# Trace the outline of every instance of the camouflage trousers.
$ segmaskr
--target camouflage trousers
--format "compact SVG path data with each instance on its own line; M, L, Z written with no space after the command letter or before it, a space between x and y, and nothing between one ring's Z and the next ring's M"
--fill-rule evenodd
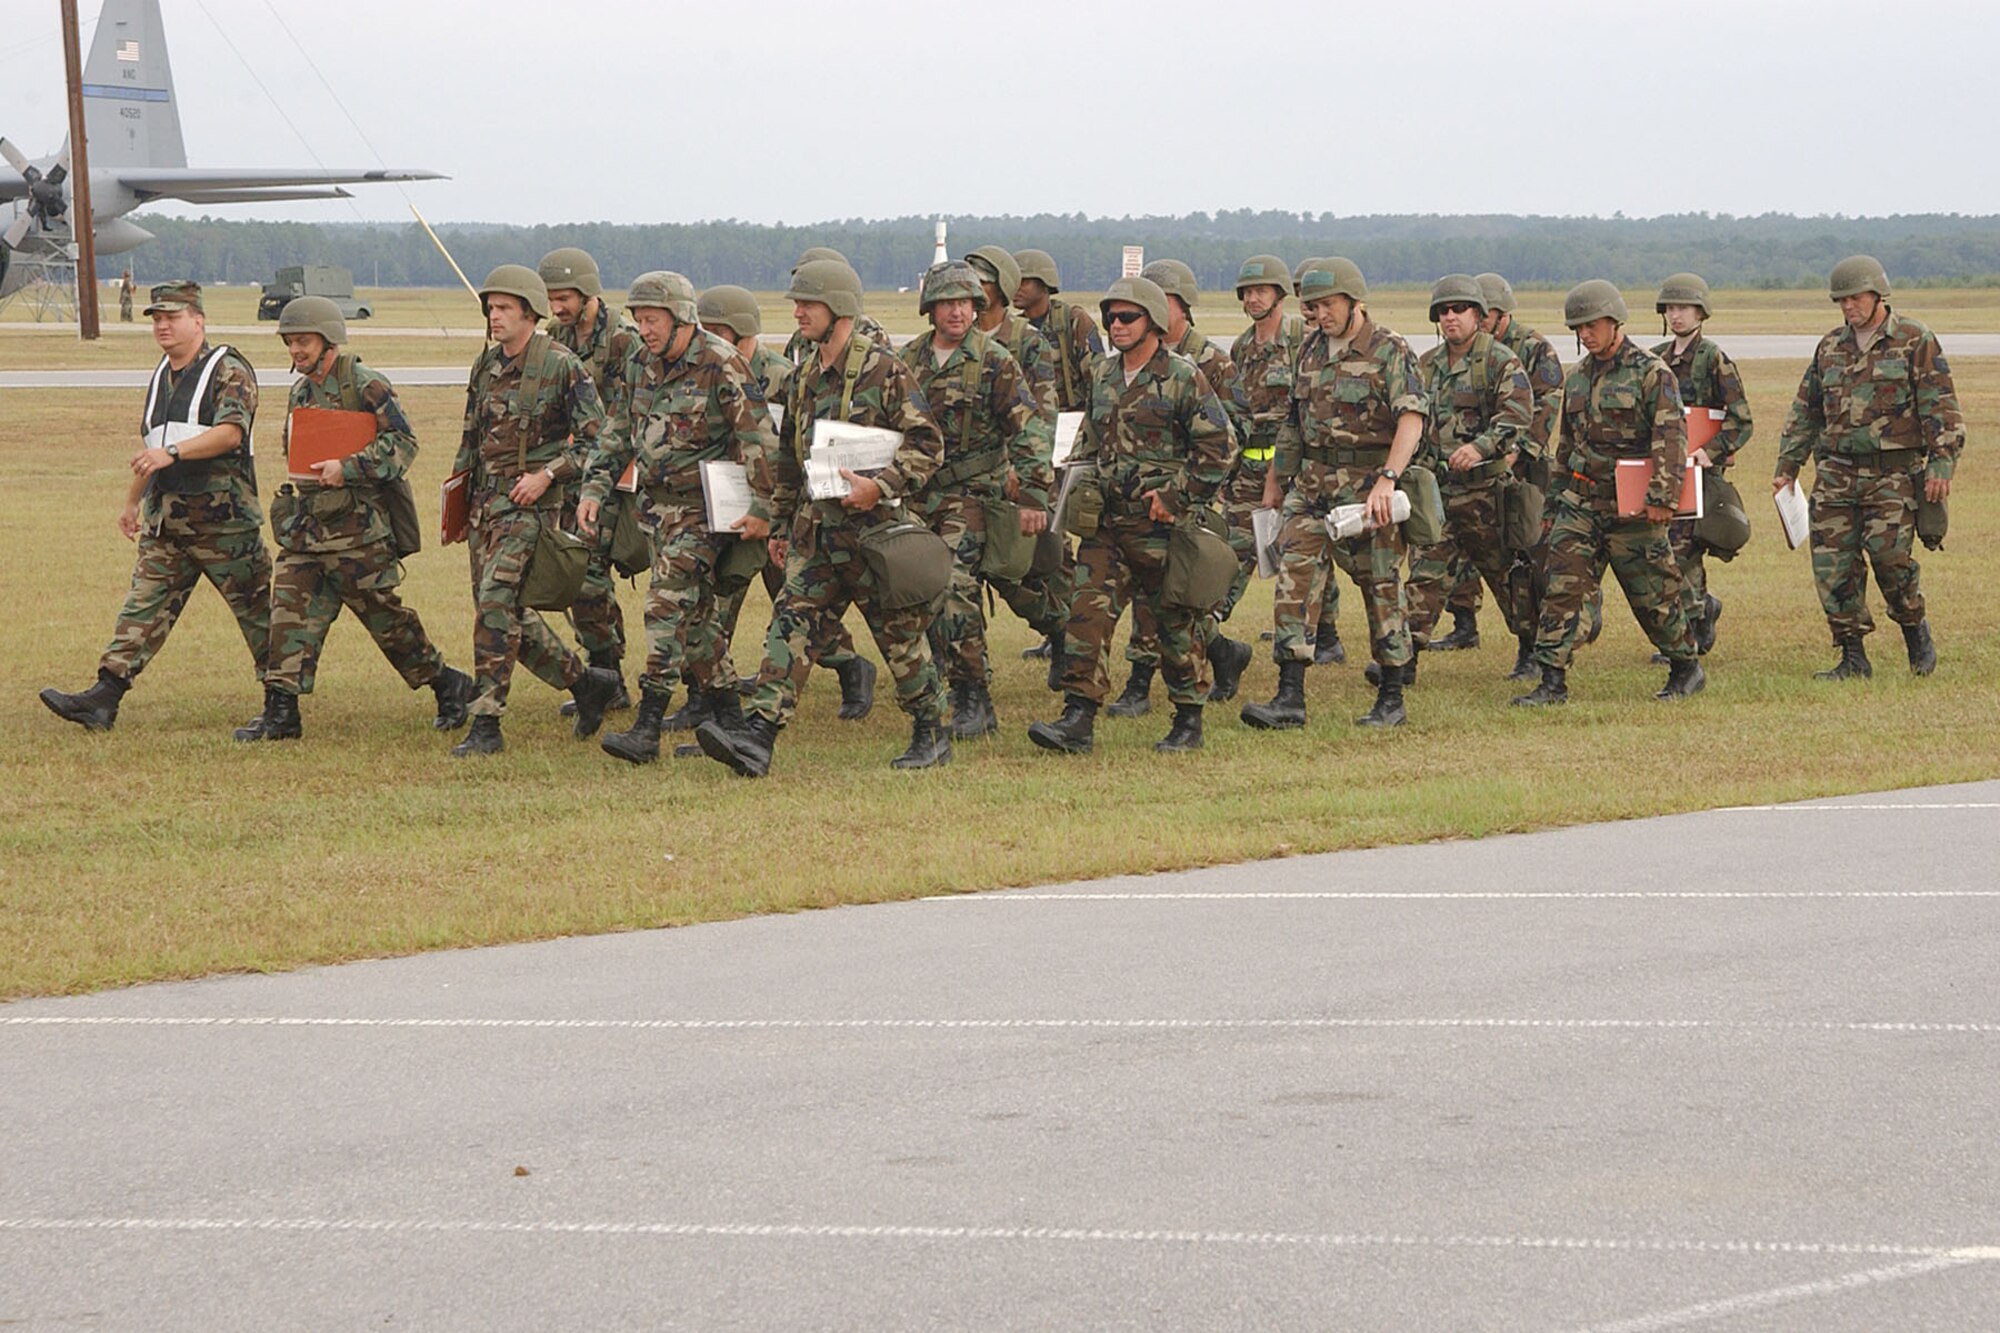
M582 674L584 664L562 644L538 611L521 606L521 585L543 521L555 521L551 510L518 509L498 515L483 511L475 513L469 545L474 608L473 649L477 696L468 711L475 716L503 716L515 662L556 689L569 689Z
M1689 659L1697 654L1683 606L1680 575L1663 525L1618 517L1614 496L1586 497L1565 491L1548 499L1547 573L1534 653L1537 664L1566 670L1576 646L1584 636L1590 595L1600 590L1607 563L1621 586L1638 622L1657 650L1672 660Z
M1412 648L1400 571L1405 549L1400 525L1390 524L1337 543L1329 534L1323 519L1334 505L1364 502L1375 475L1374 468L1350 465L1337 466L1306 460L1283 501L1279 568L1274 596L1274 660L1281 665L1289 661L1311 662L1323 602L1335 568L1345 573L1360 591L1369 627L1371 656L1381 666L1401 666L1411 660Z
M564 613L584 654L592 661L622 662L626 645L624 618L617 596L615 575L604 543L600 542L593 551L578 598ZM573 500L564 507L564 527L575 532ZM630 497L621 495L615 498L630 503Z
M986 684L990 677L980 567L986 548L986 517L980 497L963 493L941 498L923 518L953 552L952 577L942 606L932 621L930 631L932 650L948 682Z
M718 594L718 633L715 655L717 663L731 663L735 632L750 585L746 583L732 591ZM814 661L831 669L857 655L850 633L844 622L836 616L815 631L824 637L814 645ZM774 608L785 579L784 567L767 562L761 570L760 577ZM684 672L684 679L693 679Z
M399 600L402 568L389 542L375 542L340 552L320 553L279 550L272 582L268 684L289 694L312 694L319 660L327 634L343 607L351 610L392 666L412 690L430 684L444 668L444 659L427 635L418 614Z
M740 539L708 532L704 507L698 497L685 504L646 503L641 513L655 552L643 616L649 649L639 680L642 689L666 693L685 677L692 689L735 688L734 671L725 672L720 629L720 600L715 581L723 543Z
M1126 603L1133 605L1135 629L1141 623L1153 625L1160 651L1160 673L1176 705L1202 705L1212 685L1203 636L1196 623L1209 618L1194 609L1165 606L1161 600L1172 524L1155 522L1142 513L1115 513L1106 510L1096 534L1084 540L1076 554L1076 578L1065 629L1066 664L1063 680L1064 692L1102 703L1111 690L1107 668L1111 639Z
M1926 610L1914 548L1917 508L1921 496L1922 472L1881 469L1873 464L1832 455L1818 457L1810 502L1810 547L1815 585L1835 642L1871 634L1875 625L1867 605L1867 577L1871 565L1891 619L1901 625L1915 625L1925 620Z
M142 531L129 591L99 665L130 682L160 650L197 584L205 577L229 605L252 656L259 682L265 680L270 640L272 562L259 528L215 531L173 523L157 534Z
M1436 544L1411 549L1409 578L1406 592L1410 633L1417 644L1427 644L1460 575L1466 570L1492 590L1495 602L1502 608L1509 630L1517 635L1529 627L1521 579L1511 578L1515 563L1514 554L1506 547L1503 508L1506 488L1496 479L1448 489L1444 493L1444 537Z
M775 604L756 687L744 709L784 726L795 712L798 695L826 646L840 641L833 629L850 604L859 607L894 680L898 706L912 717L936 723L941 719L944 687L927 638L933 611L929 605L887 610L875 606L873 581L859 547L863 532L895 516L884 508L849 514L830 503L816 503L804 507L792 526L783 586Z

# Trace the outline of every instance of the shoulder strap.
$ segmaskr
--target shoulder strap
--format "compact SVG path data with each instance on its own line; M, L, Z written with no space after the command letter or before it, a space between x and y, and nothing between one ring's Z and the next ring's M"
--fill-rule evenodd
M839 413L841 420L845 421L851 410L853 393L872 345L867 338L851 336L844 363Z
M336 357L331 371L344 410L361 411L366 410L362 402L354 370L355 359L351 354L343 353Z

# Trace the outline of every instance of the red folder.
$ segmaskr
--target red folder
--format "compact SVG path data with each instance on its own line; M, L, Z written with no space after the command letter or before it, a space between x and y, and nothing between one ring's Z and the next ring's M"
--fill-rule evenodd
M1720 432L1726 414L1720 409L1689 406L1685 408L1687 444L1686 451L1690 454L1707 446Z
M470 471L454 472L442 485L440 496L441 520L441 545L450 545L465 539L469 527L470 507Z
M1653 459L1618 459L1615 477L1618 516L1625 518L1641 517L1644 513L1647 495L1655 470ZM1686 467L1676 517L1689 518L1702 516L1703 508L1700 468L1691 464Z
M288 471L292 480L314 480L319 463L347 458L361 450L376 438L378 422L373 412L308 407L295 409L289 416L287 428Z

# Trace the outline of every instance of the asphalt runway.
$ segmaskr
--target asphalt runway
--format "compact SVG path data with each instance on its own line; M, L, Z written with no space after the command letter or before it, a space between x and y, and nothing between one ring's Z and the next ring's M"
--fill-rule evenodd
M1155 1328L1991 1329L2000 1326L2000 876L2000 781L1893 793L422 957L0 1005L0 1326L119 1328Z

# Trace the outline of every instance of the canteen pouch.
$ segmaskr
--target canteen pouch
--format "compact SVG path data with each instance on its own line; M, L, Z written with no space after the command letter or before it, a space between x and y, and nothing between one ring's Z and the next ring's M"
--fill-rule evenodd
M1711 469L1704 477L1704 515L1694 521L1694 535L1707 549L1726 561L1733 558L1748 542L1750 535L1749 518L1740 494L1735 486Z
M268 505L268 515L274 537L282 545L286 533L298 515L300 497L291 485L287 484L274 493Z
M1503 527L1503 544L1507 550L1517 552L1531 551L1540 543L1545 499L1542 488L1530 482L1516 479L1507 483L1504 488L1502 521Z
M1052 523L1034 539L1034 550L1029 572L1031 577L1046 578L1057 574L1061 571L1066 553L1066 539L1059 527Z
M1227 541L1227 519L1212 509L1194 510L1176 522L1170 534L1161 594L1164 605L1205 612L1226 598L1240 567L1236 556Z
M981 576L1009 583L1018 582L1030 572L1036 555L1037 537L1022 534L1020 530L1021 507L1004 499L982 500L985 525L984 546L979 569Z
M717 560L715 578L719 590L731 595L744 588L761 572L768 560L768 547L764 540L747 540L728 535L721 543L722 548Z
M607 558L610 564L619 574L632 578L653 568L653 554L651 541L638 515L636 502L631 496L616 496L602 507L599 517L600 525L604 525L608 516Z
M1948 530L1948 501L1944 499L1932 501L1922 497L1922 477L1918 479L1919 493L1916 521L1917 525L1917 536L1927 550L1941 550Z
M1444 517L1440 492L1434 473L1427 467L1411 464L1396 484L1409 495L1410 517L1402 524L1404 540L1412 546L1430 546L1442 540L1444 529Z
M1080 539L1085 539L1096 535L1105 505L1103 494L1094 466L1090 471L1079 476L1071 488L1062 514L1064 530Z
M405 559L419 552L422 547L422 527L419 521L413 488L405 477L376 485L376 497L390 526L392 544L398 557Z
M560 611L569 608L580 594L590 559L591 547L580 538L562 529L548 513L541 516L537 539L521 583L520 600L524 608L541 611Z
M859 537L860 551L874 584L875 604L885 611L934 604L944 595L950 580L954 560L949 546L926 526L908 518L895 518L865 530Z

